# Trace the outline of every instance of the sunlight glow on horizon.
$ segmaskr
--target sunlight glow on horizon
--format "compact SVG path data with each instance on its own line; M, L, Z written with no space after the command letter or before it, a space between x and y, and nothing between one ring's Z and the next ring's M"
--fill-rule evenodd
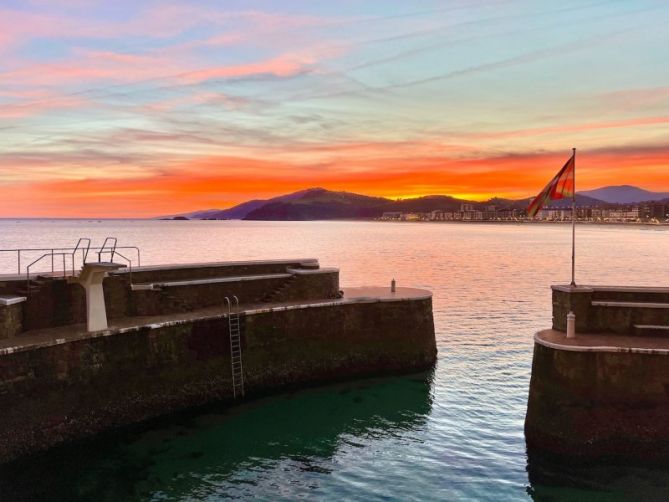
M221 2L213 1L82 2L78 0L7 0L0 8L0 217L40 216L143 217L228 207L255 198L264 199L315 186L395 199L439 194L480 201L496 197L519 199L536 196L577 146L577 190L625 184L669 192L669 72L665 47L669 46L669 4L658 0L603 2L506 0L423 0L410 4L396 0L380 3L343 0L337 4L299 0L286 4L261 0Z

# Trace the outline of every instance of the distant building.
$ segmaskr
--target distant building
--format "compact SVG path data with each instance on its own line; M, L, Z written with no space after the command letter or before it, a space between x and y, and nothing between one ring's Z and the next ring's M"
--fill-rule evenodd
M400 212L384 212L381 218L383 220L401 220L404 213Z

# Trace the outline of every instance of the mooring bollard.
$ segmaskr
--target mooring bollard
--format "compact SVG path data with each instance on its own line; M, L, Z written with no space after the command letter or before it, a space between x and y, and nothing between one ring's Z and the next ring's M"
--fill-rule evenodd
M391 292L394 293L396 292L396 282L394 278L393 278L391 282Z
M573 312L569 312L567 316L567 333L566 337L569 338L575 338L576 334L575 325L575 315Z

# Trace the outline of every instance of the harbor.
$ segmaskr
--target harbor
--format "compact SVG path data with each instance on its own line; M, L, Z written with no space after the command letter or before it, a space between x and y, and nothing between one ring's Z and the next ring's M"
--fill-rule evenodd
M296 496L323 498L358 493L362 485L349 482L359 478L369 496L410 499L417 491L431 499L484 499L492 492L502 499L610 496L624 497L642 488L657 499L669 489L669 474L658 465L573 461L545 464L551 459L532 448L528 457L524 425L527 412L535 333L552 328L553 291L550 286L569 276L569 244L564 225L399 225L390 223L313 222L269 223L222 221L185 222L113 221L32 221L1 223L10 248L29 247L29 236L42 236L37 248L50 241L63 246L77 242L77 235L89 235L98 247L108 234L141 248L141 267L159 268L166 264L233 262L247 249L248 261L271 261L270 256L318 256L320 270L334 264L339 270L340 291L375 284L389 292L391 279L395 277L398 290L405 287L431 291L438 362L427 371L379 378L358 378L268 389L239 400L229 398L204 406L92 435L4 465L0 475L2 493L15 495L12 500L83 500L107 495L118 500L158 497L198 497L234 494L244 497L275 498L277 490ZM578 256L582 284L633 284L654 289L667 274L663 252L669 242L663 229L591 227L577 230L585 242ZM161 313L121 317L109 310L110 328L126 317L141 324L172 318ZM225 332L227 306L201 309L221 318L216 337ZM174 287L162 290L137 290L130 294L174 295ZM78 332L86 338L85 311L77 310ZM137 275L133 266L133 284L162 283ZM83 288L75 283L69 287L85 301ZM111 274L126 277L130 271L121 269ZM206 243L200 250L191 246L194 241ZM5 261L9 274L16 261ZM224 364L221 376L229 375L230 368ZM122 380L115 377L108 393ZM585 328L578 326L577 343ZM577 310L577 323L586 320ZM324 304L342 300L329 297ZM391 483L385 473L394 472Z

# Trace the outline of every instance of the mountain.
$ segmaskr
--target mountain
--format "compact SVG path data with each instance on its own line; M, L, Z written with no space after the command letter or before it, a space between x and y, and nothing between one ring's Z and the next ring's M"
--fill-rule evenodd
M669 198L669 192L654 192L628 185L621 185L619 186L610 186L599 188L594 190L578 192L581 194L592 197L608 203L621 204L629 204L650 201L657 201L662 199Z
M580 192L576 194L576 203L577 207L590 206L599 206L603 204L602 200L594 198L595 197L585 195ZM554 201L547 205L550 207L557 208L566 208L572 206L572 202L571 198L567 199L563 199ZM531 199L528 199L527 204L525 207L526 208L529 203Z
M388 199L367 196L346 192L335 192L326 190L322 188L315 188L271 200L266 204L248 213L244 219L251 220L311 220L361 218L370 218L378 216L384 212L378 208L393 202Z
M300 191L266 200L260 199L256 199L242 203L227 209L214 209L189 213L181 215L193 219L245 219L248 214L270 203L285 202L293 200L301 197L308 192L312 190L320 190L318 189L309 189Z
M206 218L209 219L244 219L248 213L268 203L268 200L261 200L255 199L237 205L227 209L208 212Z
M312 188L265 200L251 200L228 209L221 210L215 209L194 212L181 215L191 219L236 219L259 220L317 220L340 219L369 219L381 217L384 212L424 213L436 210L453 211L460 210L462 204L470 204L476 208L495 206L499 209L527 209L531 199L514 200L499 198L493 198L485 202L469 201L443 195L436 195L407 199L392 200L380 197L373 197L342 191L330 191L323 188ZM669 203L669 193L652 192L631 186L613 186L577 193L576 199L577 206L600 206L613 203L634 203L643 201L664 199L664 203ZM570 207L572 203L570 198L551 202L550 207Z
M378 218L385 212L429 212L435 210L459 210L463 203L482 204L459 199L449 196L439 195L399 200L393 200L377 197L372 197L346 192L335 192L326 190L322 188L317 188L301 192L296 196L292 195L287 198L269 203L248 214L245 219L252 220L312 220L335 219L368 218Z

